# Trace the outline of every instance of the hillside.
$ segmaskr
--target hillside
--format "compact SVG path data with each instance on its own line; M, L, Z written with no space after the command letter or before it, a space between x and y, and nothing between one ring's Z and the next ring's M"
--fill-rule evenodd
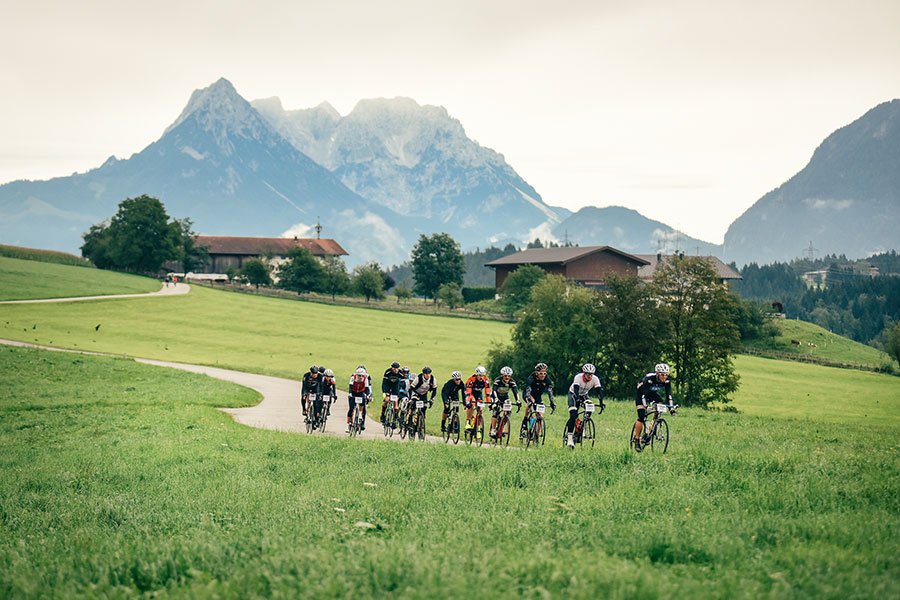
M90 261L80 256L64 252L4 245L0 244L0 256L12 258L77 266L93 267Z
M829 135L815 151L809 163L792 178L763 197L731 224L725 236L725 259L742 265L752 261L761 264L794 259L811 242L823 254L845 254L852 259L900 247L900 140L900 98L877 106L855 121Z
M157 280L139 276L90 268L0 256L0 300L21 300L47 298L87 296L154 292L160 289L161 285Z

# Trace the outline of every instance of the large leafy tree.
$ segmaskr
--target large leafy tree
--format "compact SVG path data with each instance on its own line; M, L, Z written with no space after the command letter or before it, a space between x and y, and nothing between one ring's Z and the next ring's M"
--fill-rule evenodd
M196 233L192 230L193 223L190 218L176 219L181 231L181 258L183 273L193 272L203 268L209 261L209 248L206 246L196 246Z
M253 285L258 289L260 285L271 285L272 281L270 272L271 270L267 264L258 258L253 258L246 260L238 273L238 277Z
M82 255L99 265L97 261L110 268L140 273L152 274L158 272L163 262L170 260L182 260L182 226L176 221L171 221L159 199L144 195L134 198L127 198L119 204L118 211L111 219L108 226L98 225L92 226L90 231L83 236L85 243L82 247Z
M339 256L333 255L328 255L322 259L322 274L319 289L322 292L331 294L333 300L336 294L347 292L350 286L350 280L345 263Z
M385 281L383 272L378 263L373 262L358 266L353 271L352 284L352 288L355 293L365 296L367 303L372 298L383 298Z
M309 292L317 290L324 272L321 264L306 247L295 247L287 254L287 261L278 267L277 274L279 278L278 287L300 293Z
M465 270L465 262L458 243L447 233L436 233L430 236L420 235L419 239L412 251L412 268L415 279L415 292L427 298L435 298L435 294L442 284L455 283L461 287Z
M600 350L597 365L605 388L612 396L627 397L633 394L636 382L659 362L669 336L667 320L659 314L653 288L644 284L636 276L607 279L605 291L598 293L594 296L594 321L599 333Z
M886 331L886 340L885 349L887 353L900 363L900 321Z
M509 311L513 312L523 306L529 301L531 290L547 273L537 265L521 265L514 271L508 275L500 288L499 293L502 300L503 304Z
M738 300L719 279L713 267L700 257L688 257L667 262L657 273L655 280L658 290L661 314L671 331L666 354L675 371L674 383L683 403L705 406L713 402L728 402L730 394L738 388L739 379L734 370L731 355L740 348L740 332L733 320L737 311Z

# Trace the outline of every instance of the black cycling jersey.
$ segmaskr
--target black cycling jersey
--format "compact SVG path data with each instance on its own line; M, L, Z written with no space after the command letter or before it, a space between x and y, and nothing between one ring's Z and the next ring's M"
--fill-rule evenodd
M400 391L400 382L402 378L402 375L398 369L395 373L392 368L389 368L384 372L382 384L382 393L386 394L399 395Z
M659 403L672 404L671 382L668 378L664 383L659 381L655 372L646 375L637 385L636 398L636 405L641 406L647 406L650 402ZM665 395L660 395L662 391Z
M320 382L317 389L317 394L320 396L329 395L332 401L336 400L337 395L334 378L320 377Z
M453 379L449 379L442 387L441 392L441 397L444 403L447 404L452 400L462 401L465 394L465 384L460 378L459 383Z
M553 385L549 375L546 375L543 380L539 379L533 372L528 377L526 382L524 394L524 399L540 402L542 394L546 392L550 403L553 403Z
M517 403L518 401L518 390L517 385L514 379L510 378L508 382L504 382L502 376L495 379L492 384L492 396L497 399L504 400L508 399L511 392Z
M323 378L324 377L317 373L315 377L311 377L312 373L308 372L304 374L302 381L302 387L301 394L313 393L317 393L320 383Z

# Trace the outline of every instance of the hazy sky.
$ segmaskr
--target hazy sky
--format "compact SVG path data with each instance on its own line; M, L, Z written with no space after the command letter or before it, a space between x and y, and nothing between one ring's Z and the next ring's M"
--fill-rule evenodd
M124 159L156 140L181 112L193 90L227 77L247 100L279 95L286 109L307 108L326 100L344 115L362 98L407 96L422 104L442 105L463 124L469 137L499 152L550 204L568 207L625 205L711 242L721 242L728 225L761 196L803 168L818 144L832 131L853 121L875 105L900 96L900 0L805 1L772 0L603 1L454 0L448 2L394 1L282 1L113 0L45 1L2 0L0 24L0 183L18 179L43 179L98 167L110 154Z

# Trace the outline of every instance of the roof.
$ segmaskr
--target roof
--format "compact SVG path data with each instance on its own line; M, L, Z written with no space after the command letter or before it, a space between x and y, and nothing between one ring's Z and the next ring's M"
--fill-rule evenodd
M670 254L660 255L656 254L648 255L637 255L650 263L638 269L638 276L642 279L652 279L660 262L664 263L672 259L675 255ZM701 257L711 265L718 275L719 279L742 279L741 275L731 267L716 257L710 255Z
M336 241L330 239L267 238L255 237L195 236L195 245L209 247L209 254L256 255L269 252L279 255L287 255L294 247L305 247L314 255L318 256L331 255L349 255Z
M571 247L541 248L530 248L489 262L484 265L492 268L525 264L560 264L564 265L573 261L598 252L611 252L639 265L649 264L647 260L621 251L609 246L573 246Z

